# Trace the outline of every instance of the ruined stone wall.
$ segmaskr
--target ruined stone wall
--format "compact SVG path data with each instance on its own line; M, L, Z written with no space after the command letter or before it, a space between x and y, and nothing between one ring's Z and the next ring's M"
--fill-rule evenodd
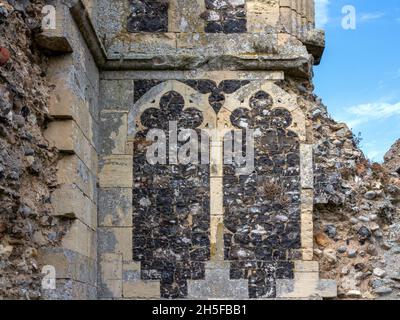
M42 248L59 246L69 223L54 216L51 204L51 193L56 186L56 167L58 151L50 145L44 136L44 130L50 116L49 108L50 84L46 79L47 67L47 59L38 49L33 39L40 29L42 1L28 1L10 4L6 1L0 1L0 48L8 50L10 57L0 62L0 299L37 299L41 297L41 268L39 253Z
M397 160L392 156L399 152L395 144L382 165L368 161L358 147L358 139L345 124L335 122L329 115L321 100L312 93L313 87L309 81L293 79L284 85L287 91L298 94L300 106L306 111L308 120L312 125L312 134L314 141L315 176L314 181L316 192L314 202L314 258L320 262L322 278L337 279L339 299L398 299L398 288L399 237L399 212L400 186L399 175L395 171Z

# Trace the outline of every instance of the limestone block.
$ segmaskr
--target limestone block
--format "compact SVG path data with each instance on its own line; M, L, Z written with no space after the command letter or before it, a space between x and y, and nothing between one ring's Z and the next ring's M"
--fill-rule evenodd
M335 280L326 280L324 279L320 280L317 273L309 273L305 272L295 274L295 279L278 279L276 283L276 294L278 299L289 299L287 298L296 299L307 299L319 297L322 298L337 298L337 285Z
M92 202L96 203L97 201L96 175L96 171L94 172L90 171L88 167L75 155L65 155L57 162L57 183L59 184L76 185Z
M313 29L309 30L304 34L303 41L305 44L309 53L313 55L314 59L314 65L318 65L320 62L325 49L325 30Z
M301 144L300 147L300 163L301 183L301 187L305 189L312 189L314 185L313 161L313 145L307 144Z
M129 37L129 54L140 55L144 57L148 57L154 53L157 53L165 57L168 56L173 58L176 54L176 38L177 34L173 33L133 33L126 36ZM127 42L126 39L122 39L116 38L108 49L110 58L119 58L118 52L122 52L126 51L125 47ZM157 64L164 63L161 61L154 61L154 65L157 66Z
M46 139L49 141L50 145L56 147L59 151L67 153L73 153L77 155L92 172L94 172L98 162L97 155L95 150L78 126L74 120L65 120L63 121L58 121L50 122L44 133Z
M89 141L93 143L92 117L89 112L89 104L77 95L72 89L67 86L64 79L58 79L52 81L55 86L54 90L51 93L49 103L49 113L56 119L74 119L78 126Z
M98 297L103 298L101 299L108 298L118 299L122 298L122 280L118 279L119 280L102 280L99 284L98 293Z
M125 154L129 155L133 155L134 144L133 141L128 141L127 141L125 149ZM129 136L128 139L129 140Z
M46 28L40 33L36 35L35 39L39 46L44 49L54 52L59 53L69 53L73 51L72 46L68 38L67 30L66 29L65 18L68 13L68 9L59 1L53 1L52 5L55 7L55 29ZM46 12L45 17L52 18L52 12Z
M205 280L188 280L188 299L249 299L248 286L248 280L230 280L229 263L223 262L214 263L210 262L206 264L206 271Z
M84 75L87 81L87 85L92 86L95 92L98 92L98 80L99 76L98 69L95 62L90 50L87 45L85 39L82 34L78 26L73 18L71 14L67 14L65 23L67 30L69 40L73 49L72 55L76 72L80 73ZM81 88L85 89L86 85Z
M286 7L291 8L292 4L292 0L280 0L280 6L282 7Z
M199 46L201 46L201 55L212 56L222 56L226 54L230 56L245 56L249 54L260 53L272 53L276 50L277 38L274 34L262 32L263 33L242 33L230 34L208 33L185 33L176 35L177 45L177 53L183 53L187 56L189 55L196 59L196 55L199 54ZM236 45L241 42L240 46Z
M181 0L169 0L168 19L168 32L204 32L204 20L200 18L200 15L206 10L205 5L205 1Z
M98 208L99 226L104 227L127 227L132 226L132 190L128 188L109 188L105 189L99 189Z
M313 236L313 189L303 189L301 192L301 245L303 249L303 260L312 260L313 254L308 253L313 251L313 241L314 243Z
M104 40L103 46L108 47L111 40L117 35L126 33L126 23L128 16L130 13L129 5L129 1L125 0L115 0L111 1L107 0L97 0L97 18L96 29L99 34L100 38Z
M71 225L63 239L61 246L66 249L74 251L84 256L94 259L96 259L97 254L96 253L96 233L83 223L79 220L74 220Z
M76 252L62 248L44 248L39 251L39 263L42 265L50 265L54 267L56 272L56 279L69 279L93 285L95 285L97 276L97 262Z
M133 92L134 86L132 80L100 80L100 110L109 110L128 111L133 105L134 100L133 96Z
M107 111L103 111L100 116L100 137L102 145L100 150L102 155L120 154L125 154L125 150L127 141L128 119L128 115L127 113Z
M294 272L319 272L319 265L318 261L295 261L294 264Z
M247 22L247 29L250 33L266 31L272 27L276 27L279 21L279 15L280 11L279 0L246 0Z
M98 293L99 297L104 298L122 298L122 255L113 253L104 253L100 255L99 268L99 288Z
M88 226L94 230L97 228L97 209L96 205L77 188L71 185L64 185L54 191L51 196L51 202L54 209L52 213L53 215L70 218L71 219L78 219Z
M94 286L77 281L71 280L66 280L62 279L57 281L56 286L56 290L42 290L42 298L46 300L93 300L97 299L97 290L96 286Z
M313 260L314 252L313 253L313 248L308 248L304 249L301 249L302 255L302 259L305 261L309 261Z
M100 268L100 272L102 279L109 280L122 280L122 273L123 267L122 256L121 254L111 253L105 253L100 255L100 259L99 264Z
M293 34L298 35L301 33L301 0L292 0L292 11L293 11L292 16L293 30Z
M314 191L310 189L303 189L301 193L301 212L304 214L308 213L312 215L314 203Z
M313 0L308 0L309 4L309 9L307 17L308 22L313 26L315 25L315 1Z
M133 163L132 156L128 155L113 155L104 157L100 162L99 183L100 187L105 188L132 188L133 180L132 173L133 175Z
M290 129L294 131L298 134L300 142L305 142L307 138L305 116L303 112L300 108L298 108L292 111L292 115L293 119L291 124Z
M309 0L301 0L301 25L304 30L308 28L307 17L307 1Z
M142 281L123 281L123 298L146 299L160 299L160 281L146 281L140 280Z
M132 260L132 228L130 227L120 228L122 227L100 227L98 230L98 246L99 252L104 253L110 253L121 254L123 258L123 261L128 261Z
M312 214L308 213L304 214L302 212L301 217L301 245L303 249L313 249L313 218ZM310 260L308 259L303 259L306 260Z
M281 5L280 11L280 15L281 23L285 29L286 32L291 33L293 29L292 16L293 12L290 7L282 7Z

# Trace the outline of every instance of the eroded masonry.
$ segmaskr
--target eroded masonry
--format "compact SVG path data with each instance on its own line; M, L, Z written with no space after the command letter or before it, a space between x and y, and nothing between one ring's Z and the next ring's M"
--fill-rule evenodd
M40 257L43 264L55 266L57 273L57 290L43 290L46 298L96 298L101 299L174 298L331 298L337 295L336 281L319 278L319 264L313 256L313 215L314 191L313 126L295 92L286 90L289 81L311 81L313 64L319 64L324 48L324 33L314 27L314 0L162 0L158 1L136 0L53 1L57 14L57 30L44 30L36 40L50 54L49 80L55 84L50 103L51 121L46 131L46 138L62 153L58 165L58 189L51 194L55 215L70 219L71 225L60 247L41 250ZM208 137L209 164L150 164L145 157L150 144L146 137L150 129L168 130L169 123L175 121L180 129L191 129ZM235 163L224 164L224 136L242 129L254 130L254 170L246 175L238 173Z

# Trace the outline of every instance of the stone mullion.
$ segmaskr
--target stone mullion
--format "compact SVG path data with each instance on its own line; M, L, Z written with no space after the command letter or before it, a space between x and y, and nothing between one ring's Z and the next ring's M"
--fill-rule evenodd
M210 153L210 216L211 214L210 226L211 261L220 261L224 260L223 225L223 148L224 131L220 131L217 129L214 134L211 134Z
M301 143L300 148L300 165L301 187L301 238L302 260L307 261L311 261L313 258L313 199L314 195L313 184L313 147L311 144Z

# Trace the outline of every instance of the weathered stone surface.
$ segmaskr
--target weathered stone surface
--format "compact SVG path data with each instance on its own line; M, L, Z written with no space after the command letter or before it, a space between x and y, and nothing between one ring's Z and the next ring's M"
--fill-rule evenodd
M63 121L56 121L49 123L47 130L45 132L45 137L49 140L50 144L59 150L66 153L75 153L84 163L87 167L94 171L98 163L97 153L93 145L90 143L74 120L65 120Z
M207 263L205 269L205 280L188 280L188 299L247 299L249 295L248 281L241 279L230 279L230 270L229 263L219 262L221 263Z
M384 164L387 168L393 172L398 172L396 173L400 174L400 140L398 140L385 155L384 157L385 161L385 164Z
M105 188L132 188L132 156L128 155L113 155L104 157L99 163L99 181L100 187Z
M100 111L109 110L128 111L132 106L134 101L133 96L133 88L134 88L132 80L101 80L100 83L100 96L101 94L100 103Z
M65 154L59 160L57 164L57 183L60 185L74 185L80 189L84 195L88 197L91 201L95 203L97 202L96 173L97 170L93 169L89 169L84 163L77 155L73 155Z
M99 226L104 227L125 227L132 226L132 190L128 188L100 188L99 193L98 212Z
M73 219L78 219L94 230L97 228L97 211L96 205L77 188L73 186L67 186L65 185L60 188L56 190L52 193L51 201L53 205L54 209L54 215L59 216L66 218Z
M128 227L99 227L97 236L98 238L98 249L100 254L112 253L122 255L124 261L132 261L132 228Z
M68 38L68 31L65 23L55 23L55 29L51 29L51 20L48 28L44 30L40 33L36 35L35 39L38 44L41 48L58 54L63 53L69 53L73 52L72 46ZM57 6L55 6L55 20L62 21L67 13L67 8L62 5L61 1L54 1L53 4ZM45 11L49 14L52 12Z
M99 263L98 286L98 296L102 298L122 298L122 283L123 257L121 253L101 253L99 256Z
M97 237L95 232L85 224L79 220L74 220L71 224L69 229L63 239L61 245L63 248L71 250L91 259L95 260L97 255Z
M93 286L87 284L72 280L65 280L63 279L58 281L58 285L56 290L47 289L43 290L42 295L43 293L43 299L50 300L93 300L97 298L97 287Z
M160 299L160 281L149 281L141 280L139 281L123 281L123 297L127 299Z
M127 125L128 114L123 112L103 111L100 116L100 138L102 142L102 146L100 151L102 155L125 154L126 145L127 141L127 137L128 123Z
M97 272L97 261L89 258L78 253L77 252L62 248L46 248L39 251L40 263L43 265L50 265L54 267L56 272L56 279L68 279L85 283L92 286L96 286Z

